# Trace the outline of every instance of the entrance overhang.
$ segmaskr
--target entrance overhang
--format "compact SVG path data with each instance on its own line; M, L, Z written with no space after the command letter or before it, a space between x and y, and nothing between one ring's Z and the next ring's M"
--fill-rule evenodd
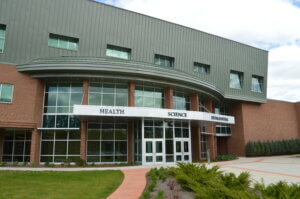
M170 109L151 108L141 107L132 107L110 106L106 106L84 105L74 105L73 115L81 117L92 117L99 116L114 117L137 118L147 118L170 119L175 119L184 120L216 123L227 124L235 124L235 118L232 116L215 114L206 112L190 111Z

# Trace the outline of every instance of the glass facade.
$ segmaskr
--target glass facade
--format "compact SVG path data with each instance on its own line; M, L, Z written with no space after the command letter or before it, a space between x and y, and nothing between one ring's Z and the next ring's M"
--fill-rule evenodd
M13 95L13 90L14 86L10 84L0 84L0 102L9 103L13 102L12 101Z
M173 98L173 109L182 110L190 110L190 100L189 96L185 93L176 91L174 91Z
M108 119L107 120L103 120L99 122L95 123L89 122L88 124L87 147L87 162L102 163L110 163L127 162L127 137L128 133L127 126L127 121Z
M6 31L6 26L2 24L0 24L0 53L3 53L4 51L5 38L6 34L5 35Z
M3 150L3 162L29 162L30 160L31 137L31 131L27 130L6 130L4 135Z
M129 59L131 58L131 49L126 48L122 47L115 46L111 45L107 45L106 54L106 56L117 58L130 60Z
M80 131L76 130L64 130L62 131L42 131L41 136L41 157L40 161L43 162L64 162L67 160L73 162L74 162L80 158Z
M77 38L70 37L66 36L58 35L50 33L48 40L48 46L53 47L65 49L70 50L78 50L78 45L79 39Z
M175 58L166 56L155 54L154 61L155 64L158 65L165 67L174 67L174 59Z
M251 89L253 92L259 92L261 93L263 89L263 77L257 76L252 76Z
M135 90L135 106L138 107L144 107L159 108L163 108L164 106L164 90L163 88L159 88L141 85L136 85Z
M93 105L112 106L128 106L128 84L126 83L103 82L102 82L94 80L90 82L89 89L89 105Z
M72 116L73 110L73 105L78 104L78 105L82 104L83 93L82 82L49 82L46 84L44 108L43 125L44 128L80 128L80 123L79 119Z
M230 71L230 88L241 89L242 89L243 85L243 73L241 72L234 71Z

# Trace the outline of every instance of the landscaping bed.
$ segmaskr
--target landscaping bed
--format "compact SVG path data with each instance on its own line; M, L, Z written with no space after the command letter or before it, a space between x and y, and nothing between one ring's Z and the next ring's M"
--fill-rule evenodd
M104 199L106 198L117 189L124 179L124 174L119 170L113 171L107 170L105 171L75 171L61 172L53 171L49 172L39 171L0 171L0 198L7 199L79 199Z
M178 163L178 167L163 168L157 169L152 169L147 175L148 183L144 192L140 199L190 199L194 198L199 199L213 199L217 198L232 199L275 199L279 198L286 199L300 199L300 184L289 184L280 181L278 183L265 186L263 182L259 183L253 183L250 179L250 173L244 172L237 176L232 173L225 173L219 170L219 166L214 166L211 168L207 168L205 164L198 165L182 163Z

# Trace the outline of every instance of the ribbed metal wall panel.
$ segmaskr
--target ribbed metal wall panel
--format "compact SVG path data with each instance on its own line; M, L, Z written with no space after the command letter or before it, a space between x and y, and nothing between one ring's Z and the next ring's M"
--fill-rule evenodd
M4 53L0 54L0 62L4 63L23 64L37 58L68 56L104 57L107 43L132 49L132 60L143 62L153 63L155 53L175 57L175 69L196 75L193 71L193 63L198 62L211 65L211 71L210 75L202 74L196 74L201 79L216 85L219 89L223 90L228 98L241 98L261 101L266 99L266 91L268 56L268 52L233 41L192 29L147 16L88 0L0 0L0 23L7 25L5 48ZM47 45L49 33L64 35L79 38L79 51L72 51L49 47ZM229 88L229 74L230 70L244 71L244 88L240 90ZM251 78L252 74L264 76L264 93L251 93Z

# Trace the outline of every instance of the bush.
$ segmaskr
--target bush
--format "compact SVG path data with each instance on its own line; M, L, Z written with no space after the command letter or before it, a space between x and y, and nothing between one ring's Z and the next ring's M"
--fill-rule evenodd
M76 166L82 167L87 165L85 160L80 158L81 159L79 159L75 162Z
M0 162L0 167L5 167L7 163L5 162Z
M239 158L235 155L219 155L213 160L216 161L225 161L237 159Z
M254 185L254 189L260 192L262 196L262 198L266 198L275 199L279 198L286 199L296 199L300 198L300 185L298 184L292 184L290 185L285 182L279 181L281 182L275 183L277 184L272 184L266 187L263 182L261 183L257 183Z
M18 166L18 162L16 161L14 162L13 162L12 166L17 167Z
M290 139L290 140L270 141L265 141L263 142L259 141L255 141L257 142L250 141L246 144L245 149L246 156L261 156L276 155L280 155L291 154L300 153L300 139Z
M28 163L27 162L23 162L22 165L23 167L27 166Z

